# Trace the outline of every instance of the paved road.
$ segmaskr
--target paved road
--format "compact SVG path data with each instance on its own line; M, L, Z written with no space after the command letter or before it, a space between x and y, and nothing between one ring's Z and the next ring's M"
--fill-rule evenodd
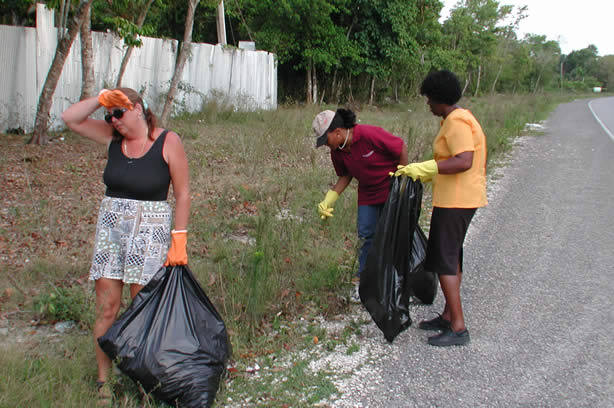
M375 363L356 372L354 376L337 385L345 394L332 405L338 407L614 407L614 136L614 98L595 99L590 106L586 100L561 105L545 124L547 130L538 136L522 137L498 180L494 181L489 192L490 205L478 212L470 229L465 248L465 274L462 290L466 319L472 340L470 346L440 349L426 345L426 334L412 326L389 346L380 337L363 346ZM443 299L440 292L434 306L413 307L414 320L429 318L442 309Z

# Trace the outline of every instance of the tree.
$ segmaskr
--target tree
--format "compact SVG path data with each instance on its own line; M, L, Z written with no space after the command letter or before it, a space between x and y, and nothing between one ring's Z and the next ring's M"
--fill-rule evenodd
M614 55L605 55L607 56L600 57L597 62L597 71L596 76L598 80L602 82L602 86L610 90L614 90Z
M120 87L122 79L128 64L130 58L132 53L135 46L139 46L143 43L135 37L136 33L140 33L143 26L148 12L154 0L145 0L145 4L144 4L136 21L136 29L133 36L129 36L124 37L124 40L127 45L127 48L121 63L116 83L116 87Z
M501 92L509 92L513 94L517 92L527 91L530 89L529 82L529 77L531 73L532 62L529 56L529 47L523 42L513 40L508 43L506 53L500 67L501 69L497 77L496 88Z
M402 0L389 0L384 2L369 0L357 0L353 8L358 16L359 27L353 37L357 44L363 58L363 71L369 75L369 104L373 104L375 97L375 86L376 78L384 78L396 88L408 72L414 72L420 64L420 53L419 46L416 40L417 34L417 27L416 20L419 13L417 2L409 2Z
M446 68L456 72L457 69L456 58L452 57L446 50L443 41L443 36L442 27L439 21L440 15L443 5L441 1L437 0L421 0L416 2L417 13L414 24L415 28L415 38L418 48L418 53L419 65L413 70L404 70L405 74L411 85L410 94L416 94L419 88L419 85L426 74L432 69L439 69Z
M580 50L573 51L565 58L564 69L565 67L566 76L571 80L583 81L586 75L593 75L596 71L597 67L598 51L596 45L589 45L588 47Z
M37 110L33 135L28 142L30 144L46 144L48 141L47 129L48 131L49 114L52 103L52 98L61 74L66 59L70 51L73 42L94 0L82 0L78 8L70 21L67 34L59 41L54 58L48 73L40 95Z
M498 42L497 35L505 30L497 25L509 16L512 10L512 6L500 6L496 0L461 0L451 11L450 17L444 23L444 31L448 37L451 48L460 51L467 63L468 71L465 78L464 92L475 74L474 95L479 95L480 85L485 60L494 54Z
M0 3L0 24L6 25L25 26L35 26L35 20L36 0L2 0Z
M499 79L503 71L505 65L513 64L515 62L510 58L510 53L518 43L516 32L521 21L526 18L527 6L520 6L516 11L510 23L504 26L500 32L498 38L499 38L496 51L492 57L492 61L497 70L491 85L491 93L495 93Z
M93 55L91 28L91 7L90 7L80 29L81 48L82 68L82 88L80 100L86 99L92 96L94 92L94 78Z
M531 78L531 90L534 94L541 88L554 87L553 82L558 75L561 53L559 44L555 41L547 41L546 36L534 35L527 35L525 42L529 48L529 58L532 63Z
M185 22L185 29L183 41L175 66L175 68L165 102L161 119L162 126L165 126L171 113L174 100L179 82L183 73L183 69L186 61L189 55L192 38L192 32L196 7L200 0L188 0L188 10Z
M348 40L347 29L351 24L351 18L347 28L336 23L349 15L348 0L243 0L242 13L260 47L276 54L281 68L290 67L290 71L304 73L306 102L313 103L318 101L318 72L329 73L340 64L342 58L356 55L357 51L352 43Z

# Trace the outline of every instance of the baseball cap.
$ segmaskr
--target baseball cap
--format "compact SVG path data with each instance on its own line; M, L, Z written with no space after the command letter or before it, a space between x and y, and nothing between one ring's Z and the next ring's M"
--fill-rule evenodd
M316 148L326 144L327 140L327 132L336 113L331 110L326 110L321 112L317 115L313 121L312 126L313 131L316 138Z

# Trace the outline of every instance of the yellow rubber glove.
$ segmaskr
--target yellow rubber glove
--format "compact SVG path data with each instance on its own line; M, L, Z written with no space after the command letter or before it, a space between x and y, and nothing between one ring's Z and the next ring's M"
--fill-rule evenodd
M433 176L438 173L438 168L436 160L430 160L424 162L416 163L412 163L405 166L401 165L398 166L398 170L394 174L394 176L400 176L404 175L410 177L415 181L419 179L420 181L425 182L431 181Z
M318 204L318 211L322 220L333 216L332 212L334 211L333 205L338 198L339 194L333 190L329 190L326 194L324 200Z
M188 260L187 251L187 230L176 231L174 229L171 233L171 245L167 255L167 260L164 266L187 265Z

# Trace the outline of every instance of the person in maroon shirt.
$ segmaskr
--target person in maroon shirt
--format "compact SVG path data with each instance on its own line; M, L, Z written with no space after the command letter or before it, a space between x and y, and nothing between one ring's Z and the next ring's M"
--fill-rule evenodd
M363 270L378 220L389 193L390 183L389 173L396 171L398 165L406 165L408 161L408 150L405 142L400 138L379 127L368 125L360 125L356 123L356 116L353 111L346 109L338 109L337 111L327 110L320 113L315 117L312 126L316 140L316 148L326 144L330 149L332 162L338 179L334 186L327 192L323 201L318 204L318 210L322 220L333 216L333 205L354 177L358 182L358 207L357 222L358 236L362 243L359 255L358 279ZM353 300L357 300L357 289L353 295Z

